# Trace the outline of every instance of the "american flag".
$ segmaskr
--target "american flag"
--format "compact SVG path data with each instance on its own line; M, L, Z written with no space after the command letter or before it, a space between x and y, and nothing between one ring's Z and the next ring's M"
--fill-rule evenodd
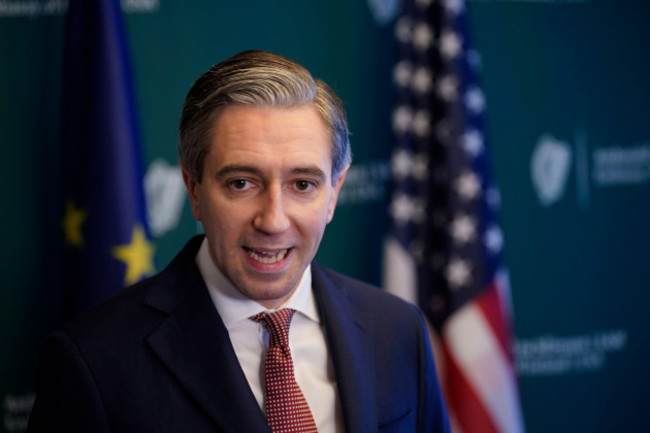
M397 142L391 161L395 184L390 209L394 227L386 243L384 286L389 290L418 304L429 320L441 380L453 431L469 433L496 432L520 433L524 431L512 352L508 278L502 259L503 236L495 217L500 198L498 190L491 182L484 126L485 98L476 78L480 58L470 45L465 1L461 0L404 0L403 13L394 25L400 52L394 73L397 101L393 116L393 127Z

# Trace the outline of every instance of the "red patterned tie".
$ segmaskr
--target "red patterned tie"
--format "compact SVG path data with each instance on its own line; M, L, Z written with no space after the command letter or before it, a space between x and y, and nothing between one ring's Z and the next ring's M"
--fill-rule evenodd
M266 415L268 423L273 433L317 433L316 426L307 402L295 379L293 364L288 341L288 334L290 322L295 311L291 309L285 309L270 313L259 313L251 318L262 324L269 332L269 347L265 362L266 394Z

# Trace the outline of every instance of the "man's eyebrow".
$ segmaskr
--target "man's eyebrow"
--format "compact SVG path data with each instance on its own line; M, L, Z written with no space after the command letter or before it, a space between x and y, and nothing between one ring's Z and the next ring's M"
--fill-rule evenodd
M291 170L291 174L302 174L316 177L323 181L326 180L327 176L323 170L316 166L308 166L306 167L297 167Z
M261 175L261 170L253 166L233 164L229 164L221 168L216 174L218 178L222 178L234 174L245 173L257 175Z
M235 174L250 174L260 176L262 176L262 170L254 166L235 164L230 164L221 168L215 175L219 178L223 178ZM307 166L303 167L296 167L290 170L291 174L296 175L306 175L316 177L324 181L327 177L326 173L320 168L316 166Z

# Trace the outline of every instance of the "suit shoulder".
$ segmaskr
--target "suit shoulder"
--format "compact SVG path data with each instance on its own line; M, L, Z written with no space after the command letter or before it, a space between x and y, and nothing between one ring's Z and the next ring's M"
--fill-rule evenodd
M121 290L80 314L62 327L63 331L71 337L101 333L121 332L123 328L135 329L150 326L149 321L158 322L161 316L173 310L178 303L182 301L190 287L201 280L199 271L194 262L194 257L203 237L196 237L191 239L168 266L159 273Z
M416 313L419 317L420 314L419 309L414 305L376 286L338 272L324 266L314 265L313 272L322 276L319 276L331 282L333 286L343 291L352 302L366 309L384 311L390 311L391 313L410 314Z
M157 275L122 290L114 294L79 314L61 327L60 331L65 334L74 342L81 345L85 342L100 341L111 336L128 335L141 329L146 332L147 324L159 321L160 313L147 306L145 301L152 287L156 287L158 280Z

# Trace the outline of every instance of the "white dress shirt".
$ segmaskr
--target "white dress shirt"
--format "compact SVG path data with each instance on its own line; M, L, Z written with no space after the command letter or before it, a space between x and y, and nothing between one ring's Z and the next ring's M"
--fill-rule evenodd
M290 326L289 341L296 379L308 403L318 429L319 433L334 433L343 431L342 417L337 389L332 365L311 284L311 267L307 266L298 287L287 301L277 309L290 308L296 310ZM238 291L216 266L210 256L206 237L196 257L196 262L208 289L211 297L228 331L234 350L252 391L260 407L264 411L264 360L268 347L268 334L261 323L249 319L258 313L271 311L260 304L248 298Z

